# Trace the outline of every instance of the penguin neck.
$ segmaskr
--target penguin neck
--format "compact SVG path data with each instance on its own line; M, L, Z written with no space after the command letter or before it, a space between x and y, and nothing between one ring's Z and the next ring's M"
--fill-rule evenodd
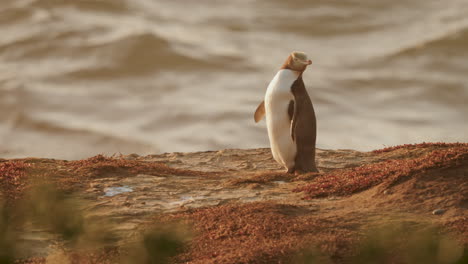
M297 78L301 77L303 73L303 71L297 71L290 68L289 65L284 65L280 68L280 72L282 70L286 70L290 71L295 74Z

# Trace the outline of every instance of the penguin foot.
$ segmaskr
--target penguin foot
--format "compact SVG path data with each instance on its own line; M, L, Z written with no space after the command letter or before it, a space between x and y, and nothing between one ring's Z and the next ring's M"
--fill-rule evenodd
M296 169L294 172L296 176L301 174L310 173L319 173L319 172L316 168L312 168L314 169L308 170Z
M285 171L287 172L285 173L292 174L295 172L295 168L289 168Z

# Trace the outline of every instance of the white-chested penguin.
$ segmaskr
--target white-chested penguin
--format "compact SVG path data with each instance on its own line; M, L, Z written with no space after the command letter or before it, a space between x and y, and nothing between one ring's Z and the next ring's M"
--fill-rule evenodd
M286 168L288 173L318 172L315 161L316 129L316 118L312 103L303 82L302 75L307 66L312 63L304 52L294 52L289 55L287 59L268 86L264 100L258 107L254 116L255 122L259 122L266 114L267 127L272 154L275 160Z

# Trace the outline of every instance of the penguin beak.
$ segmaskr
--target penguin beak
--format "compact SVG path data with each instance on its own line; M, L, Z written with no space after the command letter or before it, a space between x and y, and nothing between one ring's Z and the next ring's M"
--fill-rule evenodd
M305 61L301 61L302 64L307 65L311 65L312 63L312 61L311 60L307 60Z

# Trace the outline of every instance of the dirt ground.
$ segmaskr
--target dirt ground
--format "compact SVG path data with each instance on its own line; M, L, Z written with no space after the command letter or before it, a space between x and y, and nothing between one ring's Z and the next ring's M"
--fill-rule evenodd
M362 247L373 232L400 230L398 241L388 263L407 263L408 259L400 254L398 249L411 247L413 235L429 226L439 228L438 232L450 237L461 248L468 246L468 144L423 143L415 145L406 145L369 152L349 150L317 150L318 174L288 175L273 160L269 149L235 149L190 153L170 153L146 156L131 155L115 157L96 156L85 160L69 161L32 158L17 160L0 160L0 173L3 198L14 205L31 186L31 179L41 179L55 183L66 192L71 192L87 202L79 209L88 216L108 219L115 223L114 230L119 238L110 252L103 250L73 258L73 263L113 263L112 258L120 254L118 248L153 224L182 222L190 227L191 238L185 247L172 261L176 263L350 263L362 253ZM45 230L24 230L21 258L30 263L45 263L57 238Z

